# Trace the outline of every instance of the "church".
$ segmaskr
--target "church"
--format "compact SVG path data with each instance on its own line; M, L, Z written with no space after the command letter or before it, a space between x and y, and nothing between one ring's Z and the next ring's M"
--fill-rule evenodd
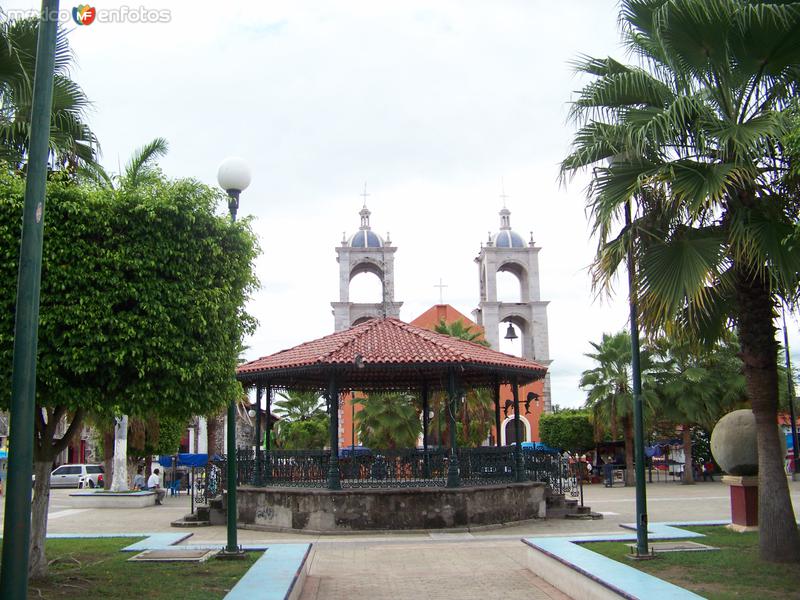
M508 324L506 339L520 338L521 356L545 366L550 366L547 315L547 302L540 298L538 248L532 239L528 242L511 228L510 211L505 206L500 212L500 229L481 245L477 258L478 300L472 320L448 304L436 304L409 322L413 325L432 330L442 321L449 325L460 320L464 326L481 333L492 349L499 350L501 328ZM370 227L371 212L366 205L360 210L360 227L352 236L345 235L336 250L339 273L339 300L331 303L336 331L340 331L374 318L394 317L399 319L402 302L395 299L395 256L397 249L388 237L384 239ZM520 388L520 413L522 442L539 441L538 423L541 415L551 411L550 373L545 378ZM490 432L483 444L501 446L514 443L514 413L511 387L503 384L500 388L500 411ZM359 409L358 397L346 393L339 411L339 447L359 446L354 419ZM354 277L362 273L371 273L380 280L382 293L381 302L369 303L351 302L350 287ZM501 272L511 273L518 281L520 287L519 302L498 301L497 275Z

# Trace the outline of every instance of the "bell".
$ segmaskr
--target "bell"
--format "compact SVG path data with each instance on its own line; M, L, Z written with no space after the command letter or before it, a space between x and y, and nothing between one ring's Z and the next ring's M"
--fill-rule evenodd
M513 326L510 322L505 336L504 339L511 340L515 340L519 336L517 336Z

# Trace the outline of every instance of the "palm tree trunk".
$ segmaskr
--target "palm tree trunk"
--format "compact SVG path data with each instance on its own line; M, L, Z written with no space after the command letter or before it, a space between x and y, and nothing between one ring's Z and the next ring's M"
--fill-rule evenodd
M763 560L775 562L800 562L800 539L790 498L787 480L783 467L783 456L777 424L778 394L777 363L777 344L775 340L774 308L768 285L761 277L738 269L736 284L739 340L747 391L756 422L759 469L759 537L760 555Z
M693 467L693 458L691 432L690 426L684 423L682 435L684 454L684 468L682 480L682 484L686 484L690 485L695 483Z
M625 478L625 486L631 486L635 485L634 449L634 441L633 420L631 415L627 415L622 418L623 424L623 432L625 444L626 469Z

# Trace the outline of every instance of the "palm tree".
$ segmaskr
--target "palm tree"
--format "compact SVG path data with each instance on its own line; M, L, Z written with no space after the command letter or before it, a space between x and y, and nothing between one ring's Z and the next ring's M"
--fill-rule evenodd
M371 393L358 401L363 407L356 414L359 439L368 447L383 449L412 448L416 447L418 438L421 432L421 424L415 398L412 394L397 392Z
M661 417L681 425L685 459L682 483L694 484L691 428L697 425L710 432L718 420L726 413L741 407L747 401L744 378L741 371L741 362L736 355L738 350L734 339L724 340L711 349L693 349L688 343L662 336L649 346L655 358L659 363L659 379L656 391L658 412Z
M435 332L468 341L487 347L491 345L484 339L482 331L473 331L472 326L468 326L460 319L451 323L447 323L442 319L434 328Z
M459 444L478 446L486 439L493 424L494 415L492 394L486 389L469 389L466 394L465 400L462 406L461 417L462 423ZM447 323L442 319L435 327L435 332L478 344L485 347L491 346L484 338L482 331L474 331L472 326L468 326L460 319L451 323ZM445 394L435 394L433 405L441 410L445 410L446 404Z
M300 391L288 390L279 392L278 396L283 399L274 402L272 409L283 421L294 422L322 418L326 417L324 403L319 393L312 391Z
M783 468L782 453L775 425L778 405L777 356L773 319L779 298L797 298L800 267L800 244L786 244L798 219L798 206L782 187L789 164L782 144L792 122L786 108L797 94L800 66L800 9L799 3L734 0L621 0L620 17L623 39L639 64L629 66L609 58L581 58L576 68L594 79L580 91L571 112L581 128L575 136L573 152L562 162L563 174L594 166L589 192L589 210L599 244L593 272L597 287L609 286L629 247L636 253L635 289L646 333L661 331L710 344L736 324L748 397L757 422L760 473L759 510L761 558L772 561L800 561L800 541ZM624 207L634 201L632 226L618 229Z
M0 158L19 169L26 163L29 141L35 61L39 22L36 18L9 20L0 23ZM82 165L94 165L99 149L96 137L84 120L90 103L80 86L69 77L69 71L73 64L73 57L65 29L59 28L57 35L50 141L52 162L73 172Z
M621 426L625 444L626 464L626 486L634 485L634 446L633 403L631 373L631 338L628 332L623 331L615 334L604 334L600 343L590 342L595 351L585 355L595 361L596 366L582 373L579 386L587 392L585 407L591 411L598 437L607 431L611 434L612 439L618 439L618 431ZM640 362L642 371L643 389L643 399L647 407L652 402L653 394L651 383L651 374L654 369L648 350L642 348Z
M157 159L164 157L168 152L169 146L165 138L157 137L142 147L135 150L122 173L117 175L109 174L103 167L96 163L83 165L78 171L82 180L105 189L116 189L124 191L135 191L144 187L150 183L159 181L160 173L156 163Z

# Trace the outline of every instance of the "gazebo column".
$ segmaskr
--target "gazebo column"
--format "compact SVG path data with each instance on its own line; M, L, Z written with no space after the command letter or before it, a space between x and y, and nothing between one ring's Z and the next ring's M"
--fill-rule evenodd
M328 474L328 489L333 490L340 490L341 486L338 462L338 416L339 394L338 387L334 376L332 376L329 383L328 394L330 433L330 456Z
M516 444L514 449L515 471L515 481L520 482L525 480L523 459L522 454L521 425L520 418L519 395L519 387L516 377L512 379L512 385L514 408L514 425Z
M501 426L500 407L500 385L497 378L495 378L495 382L493 387L496 434L496 446L499 448L502 444Z
M460 472L457 453L456 423L455 419L457 396L455 373L453 369L449 369L448 396L449 429L450 439L450 451L449 464L447 474L447 488L453 488L460 487Z
M423 382L420 391L423 416L423 428L422 432L423 438L423 447L424 455L423 459L424 471L424 475L426 478L430 478L430 463L428 451L428 440L429 418L429 399L427 383Z
M265 474L262 483L271 481L272 474L271 461L271 408L272 388L271 384L268 383L265 390L266 402L265 406L266 414L265 420L266 430L265 457Z
M255 470L253 480L253 484L256 486L260 486L262 481L261 472L261 401L263 388L259 383L256 388L255 421Z

